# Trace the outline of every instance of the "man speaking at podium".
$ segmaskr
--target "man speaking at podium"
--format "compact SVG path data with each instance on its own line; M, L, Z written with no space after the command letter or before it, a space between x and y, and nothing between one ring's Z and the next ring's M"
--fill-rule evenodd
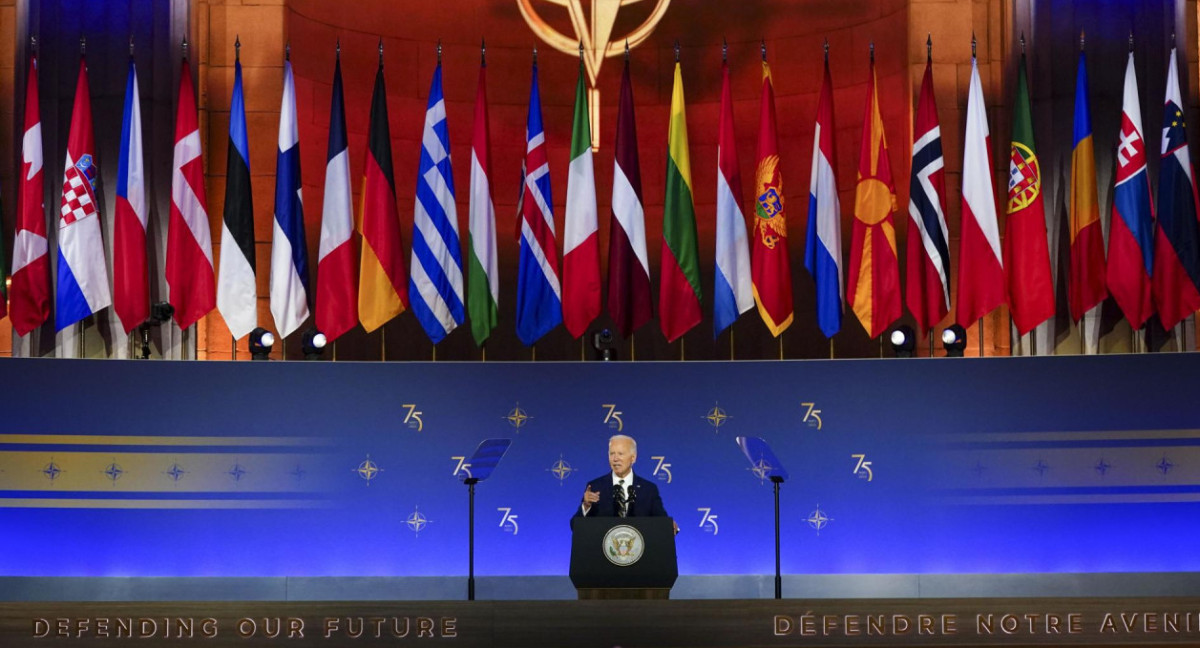
M589 482L586 487L581 506L577 509L574 517L642 517L667 516L657 487L654 482L633 474L632 467L637 457L637 441L626 435L613 435L609 441L609 462L612 472Z

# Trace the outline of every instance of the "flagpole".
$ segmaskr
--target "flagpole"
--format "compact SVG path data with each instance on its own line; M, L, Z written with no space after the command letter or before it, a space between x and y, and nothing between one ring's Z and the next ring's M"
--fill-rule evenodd
M580 358L581 362L586 361L586 355L584 337L586 336L580 336Z
M984 318L980 317L978 321L979 335L979 357L984 357Z
M730 346L730 361L735 360L734 332L732 324L729 329L730 335L729 334Z
M231 360L236 361L237 359L237 338L231 335Z
M931 327L928 332L929 342L929 357L934 357L934 329Z
M481 362L485 362L486 360L486 347L485 345L481 345L480 349L481 353Z
M685 360L685 341L681 336L680 341L680 360L683 361Z
M779 359L782 360L784 359L784 352L782 336L782 330L778 337L779 355Z
M337 362L337 343L338 342L334 341L332 346L331 357L331 361Z
M834 341L831 336L829 339L829 354L830 359L834 359L835 357Z
M532 362L536 362L536 345L531 345L531 360Z
M634 333L630 333L630 360L633 361L635 360L635 352Z
M381 361L386 361L386 329L382 327L380 328L381 336Z
M430 361L437 362L436 345L435 343L432 347L432 360Z

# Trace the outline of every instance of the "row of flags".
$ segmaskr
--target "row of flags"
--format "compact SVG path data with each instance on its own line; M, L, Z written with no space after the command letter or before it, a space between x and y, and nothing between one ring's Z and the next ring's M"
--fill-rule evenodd
M270 311L280 334L286 338L313 315L316 327L333 341L359 323L370 333L409 308L435 345L469 317L473 339L482 346L498 323L499 279L486 89L486 60L481 60L472 133L467 255L460 245L440 56L431 83L420 151L410 254L406 264L396 198L381 47L371 106L367 152L358 219L352 204L340 54L335 66L315 291L310 278L304 222L294 77L289 59L285 63L278 143L270 277ZM804 262L816 285L816 320L827 338L840 332L846 306L873 339L902 317L902 300L923 332L950 313L950 266L943 158L930 61L922 81L914 125L905 282L901 290L896 223L897 199L877 93L873 46L857 173L849 261L843 265L832 84L827 53L815 125ZM1132 51L1127 66L1108 252L1100 227L1085 55L1081 47L1077 77L1070 190L1069 308L1076 322L1111 294L1135 330L1156 312L1168 329L1200 308L1200 225L1173 48L1168 72L1157 215L1152 204ZM1002 249L982 86L974 56L968 93L962 174L962 206L956 320L966 327L1007 302L1018 334L1025 334L1055 314L1040 163L1034 139L1025 57L1022 53L1013 105L1006 229ZM81 57L59 211L55 325L59 331L111 305L127 333L147 319L149 307L146 247L147 204L136 66L129 64L115 200L112 291L105 265L86 61ZM549 166L535 51L515 233L520 248L515 320L520 341L529 346L561 324L578 338L601 313L602 284L594 171L582 59L575 98L560 274ZM180 77L166 261L170 302L183 329L217 308L234 336L240 339L258 325L250 164L240 57L235 63L219 271L214 274L195 97L186 56ZM711 302L715 337L753 306L775 337L794 321L785 194L780 170L772 78L764 49L752 217L746 222L735 142L728 65L723 63L718 142L715 277ZM650 275L630 68L626 57L618 105L608 257L608 311L621 335L627 338L652 318ZM704 303L681 67L676 59L668 134L658 315L663 336L673 342L701 322ZM23 336L46 321L50 312L49 249L42 200L43 174L36 57L31 58L27 86L18 215L13 250L9 317Z

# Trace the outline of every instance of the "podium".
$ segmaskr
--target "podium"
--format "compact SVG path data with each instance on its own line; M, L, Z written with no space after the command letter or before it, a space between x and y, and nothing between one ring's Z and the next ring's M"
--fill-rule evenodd
M572 519L573 534L569 576L577 590L579 599L667 599L678 574L673 519L668 517L577 517Z

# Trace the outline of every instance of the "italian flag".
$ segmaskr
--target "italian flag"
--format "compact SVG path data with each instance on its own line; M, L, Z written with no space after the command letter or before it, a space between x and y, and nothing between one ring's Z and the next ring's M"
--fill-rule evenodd
M562 306L564 325L573 338L579 338L599 314L601 305L601 289L598 234L598 219L588 107L585 93L583 64L581 60L576 92L566 204L564 239Z

